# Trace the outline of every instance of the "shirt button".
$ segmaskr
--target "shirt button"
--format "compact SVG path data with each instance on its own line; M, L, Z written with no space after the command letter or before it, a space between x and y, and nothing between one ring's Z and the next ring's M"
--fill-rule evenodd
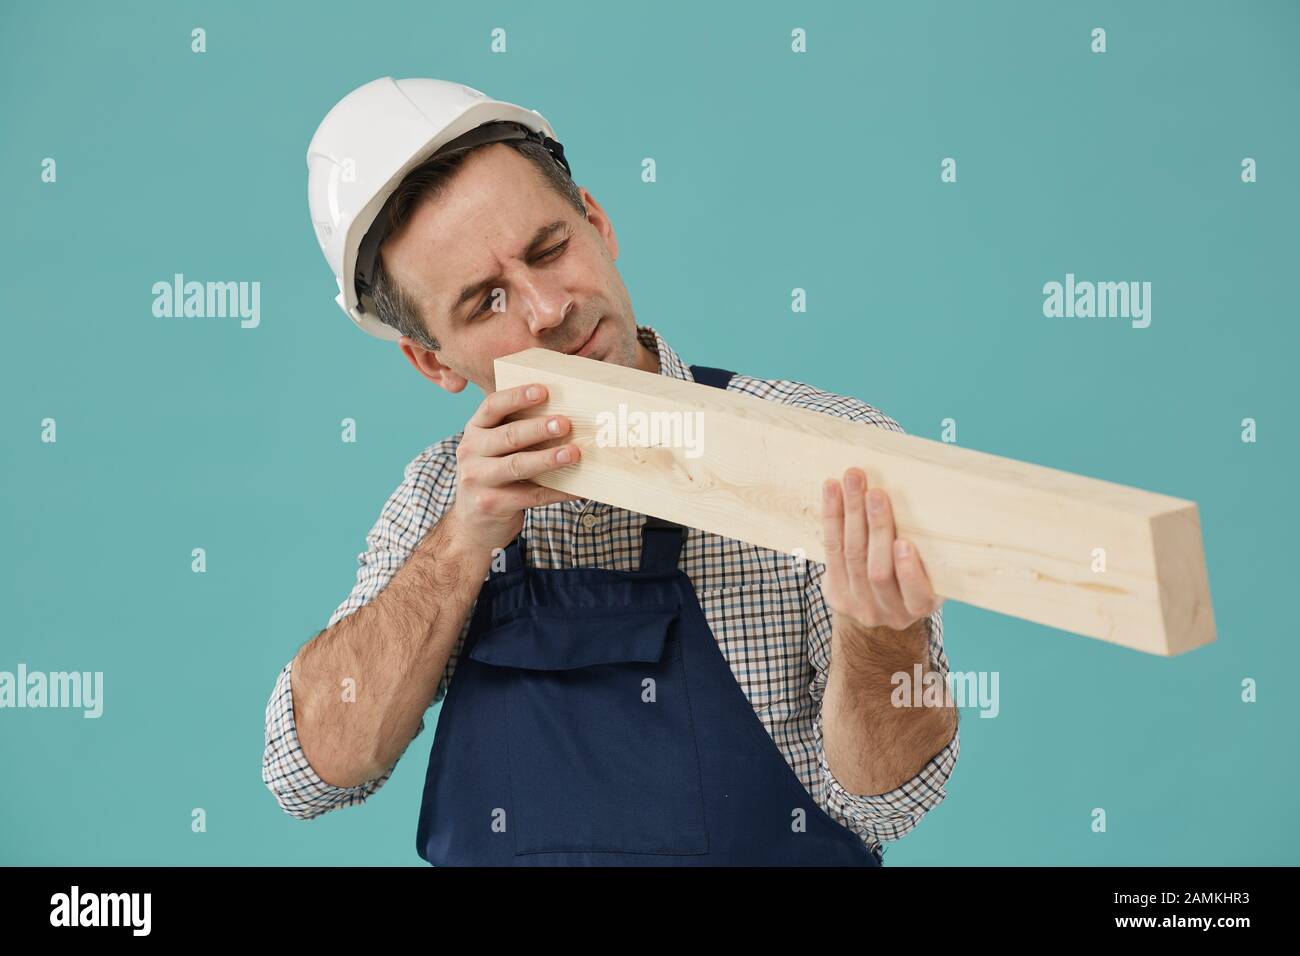
M598 517L592 513L583 514L580 520L583 527L589 530L596 526L599 521Z

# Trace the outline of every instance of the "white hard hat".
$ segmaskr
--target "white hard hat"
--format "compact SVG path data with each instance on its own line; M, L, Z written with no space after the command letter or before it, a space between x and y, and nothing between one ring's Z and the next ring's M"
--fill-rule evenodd
M549 124L539 112L487 97L484 93L459 83L427 78L394 79L384 76L351 91L327 113L312 138L307 151L309 209L318 242L335 276L339 291L335 301L358 327L375 337L396 342L402 334L378 319L369 291L384 226L370 230L405 175L440 149L511 139L532 138L547 148L568 174L571 170Z

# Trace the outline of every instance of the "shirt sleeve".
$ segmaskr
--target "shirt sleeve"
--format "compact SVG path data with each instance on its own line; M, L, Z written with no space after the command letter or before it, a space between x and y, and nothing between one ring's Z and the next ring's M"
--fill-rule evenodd
M811 564L808 590L811 654L816 673L809 692L818 705L814 718L814 742L822 792L820 801L830 816L864 838L882 852L886 841L898 840L916 827L926 813L938 806L946 796L945 786L954 769L959 752L960 736L957 729L947 744L924 765L914 777L886 793L871 795L854 794L845 788L831 771L826 758L822 729L822 702L828 677L832 620L830 611L821 595L820 584L825 571L825 564ZM948 664L942 637L942 611L941 607L929 619L929 653L932 664L946 679Z
M390 496L366 538L367 550L359 554L355 584L347 597L330 616L326 629L372 601L398 572L422 537L452 502L455 482L454 451L456 436L429 449L406 466L404 480ZM325 782L308 763L297 735L293 709L292 660L282 668L266 707L262 779L283 810L298 819L312 819L329 811L359 804L385 785L397 763L379 777L352 787L338 787ZM430 707L445 696L453 665L450 661ZM412 740L421 734L426 724L422 715Z
M885 841L897 840L916 827L922 818L946 797L945 786L953 771L960 749L959 728L939 752L931 757L915 776L887 793L872 795L854 794L847 790L830 770L825 753L822 726L822 702L828 676L831 644L832 614L822 594L821 583L825 573L825 563L810 563L805 602L809 631L809 656L815 675L809 691L817 706L813 727L816 758L819 766L820 802L831 817L858 834L883 854ZM802 383L782 381L783 402L901 433L904 429L889 415L855 398L822 391ZM943 642L942 607L928 619L930 660L935 668L947 679L948 661Z

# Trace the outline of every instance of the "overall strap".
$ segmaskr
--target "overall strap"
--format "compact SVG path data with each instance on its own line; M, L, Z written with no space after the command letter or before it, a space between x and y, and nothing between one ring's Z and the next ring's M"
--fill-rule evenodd
M645 571L667 571L677 568L681 548L689 531L682 525L649 515L642 529L642 544L640 570ZM692 364L689 368L696 382L719 388L725 389L733 376L734 372L719 368Z
M690 369L696 382L720 388L726 389L735 372L719 368L699 365L691 365Z
M689 530L680 524L653 516L649 516L642 527L641 538L642 542L640 564L640 571L663 572L676 570L681 550Z
M504 572L515 572L523 569L525 564L525 540L521 531L504 550L505 562Z

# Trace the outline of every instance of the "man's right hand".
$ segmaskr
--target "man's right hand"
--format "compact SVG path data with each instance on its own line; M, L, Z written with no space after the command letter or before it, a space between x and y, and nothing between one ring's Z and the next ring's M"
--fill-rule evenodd
M503 422L510 414L545 402L548 389L539 383L492 392L485 398L467 424L457 450L457 492L451 509L465 534L466 544L486 552L507 546L523 527L525 509L570 500L578 500L578 496L536 485L530 479L538 475L580 461L580 451L574 443L564 443L548 449L527 450L543 442L568 434L571 426L567 417L555 415Z

